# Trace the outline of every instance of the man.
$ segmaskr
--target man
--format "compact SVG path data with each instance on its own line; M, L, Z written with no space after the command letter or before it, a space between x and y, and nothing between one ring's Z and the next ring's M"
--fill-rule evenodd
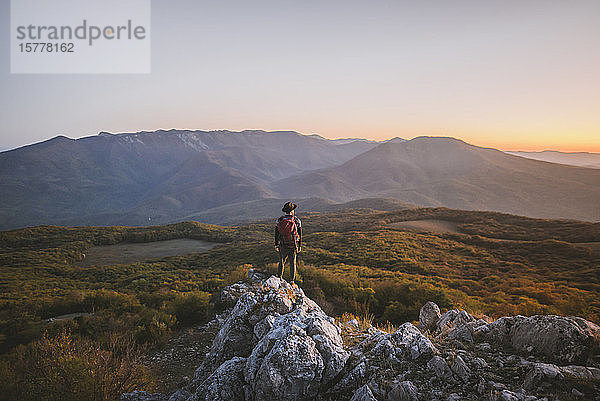
M298 206L290 202L286 202L281 210L286 214L278 219L275 229L275 250L279 253L278 276L283 279L284 268L286 260L289 260L290 266L291 284L294 284L296 273L296 266L297 254L301 251L302 239L302 228L300 219L295 214L294 209Z

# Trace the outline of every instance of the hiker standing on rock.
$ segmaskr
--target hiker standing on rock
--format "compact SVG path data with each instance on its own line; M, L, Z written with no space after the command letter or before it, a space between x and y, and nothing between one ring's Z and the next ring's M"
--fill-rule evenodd
M295 283L297 255L301 251L302 237L302 228L300 219L295 214L294 209L298 206L291 202L286 202L281 210L286 214L283 216L279 217L275 230L275 249L279 254L278 277L283 278L284 269L286 260L289 260L290 266L291 284Z

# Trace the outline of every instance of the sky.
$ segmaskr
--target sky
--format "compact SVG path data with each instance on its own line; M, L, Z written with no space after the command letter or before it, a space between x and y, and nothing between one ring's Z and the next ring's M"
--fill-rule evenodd
M100 131L121 132L161 129L290 130L332 138L357 137L380 140L398 136L407 139L422 135L454 136L472 144L509 150L554 150L600 152L600 1L514 0L365 1L281 0L208 1L158 0L151 1L151 74L10 74L10 1L0 0L0 150L45 140L60 134L74 138L93 135Z

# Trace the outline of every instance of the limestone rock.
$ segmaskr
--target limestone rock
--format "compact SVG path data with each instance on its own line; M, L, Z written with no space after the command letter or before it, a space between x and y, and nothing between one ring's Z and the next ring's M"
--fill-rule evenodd
M324 362L317 349L316 344L300 326L293 325L286 329L279 331L274 336L272 331L263 338L250 357L244 374L247 384L248 399L261 400L305 400L317 395L321 381L324 368Z
M365 384L354 392L353 396L350 401L377 401L368 385Z
M324 313L316 303L305 296L302 290L277 277L272 277L247 286L247 291L241 294L236 304L219 331L204 362L197 370L190 387L198 400L211 399L219 400L219 394L231 399L266 400L305 400L315 396L323 385L335 377L344 367L350 352L344 350L339 327L335 325L335 321ZM253 277L261 277L259 273L253 273ZM228 291L235 288L239 287L229 286ZM226 368L230 369L229 373L222 371ZM209 383L215 381L216 386Z
M230 307L234 307L237 302L241 296L249 291L249 286L244 283L236 283L226 287L222 290L219 298L220 302L226 306Z
M443 381L451 382L455 381L451 370L446 361L441 357L436 355L428 362L427 366L435 375L435 376Z
M441 313L438 305L430 301L421 308L419 315L419 328L423 330L433 331L436 329L441 316Z
M483 340L499 345L509 343L511 339L509 339L511 330L515 325L528 318L520 315L516 315L518 316L502 317L493 322L486 325L483 325L474 330L474 336L476 339Z
M257 272L251 276L261 279L253 283L238 283L225 289L224 300L239 296L232 310L215 319L220 328L204 361L197 370L192 381L170 395L152 394L138 391L122 395L122 401L283 401L362 401L471 400L486 399L520 401L571 399L600 399L600 360L597 350L598 326L581 318L563 318L556 316L516 316L501 318L491 323L476 319L465 311L451 310L439 316L433 302L422 307L419 325L421 330L409 323L404 323L394 332L388 333L374 327L366 331L354 330L351 325L339 325L300 289L276 277L266 278ZM352 348L343 345L340 326L351 340ZM433 341L420 330L435 334ZM555 359L559 365L544 363Z
M459 378L463 382L467 382L471 374L471 371L464 361L460 356L456 356L450 364L450 370L454 373L455 377Z
M245 383L243 373L246 362L246 358L239 357L235 357L225 362L196 389L194 401L244 401L245 397L243 387Z
M531 370L527 375L523 384L523 388L527 390L532 390L545 383L552 383L562 379L563 378L562 374L560 370L556 365L550 364L540 363L536 363Z
M419 401L419 395L418 390L412 382L408 381L402 381L394 385L388 394L388 401Z
M273 325L276 318L275 316L271 315L267 315L264 319L260 321L255 325L253 330L256 337L259 340L263 338L265 334L267 334L271 329Z
M571 366L560 367L560 371L565 378L565 379L574 381L578 382L595 383L600 383L600 368L593 367L579 366Z
M465 311L461 311L457 309L453 309L455 310L450 310L441 315L437 326L437 330L440 334L444 335L446 334L455 328L467 323L477 321L474 317Z
M522 320L513 326L510 331L510 340L513 347L521 353L545 356L550 360L559 363L585 363L588 358L597 347L600 334L600 327L583 319L548 315L531 316Z

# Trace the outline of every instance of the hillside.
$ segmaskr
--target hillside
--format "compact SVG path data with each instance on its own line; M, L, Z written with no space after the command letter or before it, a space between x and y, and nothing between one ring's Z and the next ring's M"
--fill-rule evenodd
M267 218L274 219L281 215L281 206L288 200L281 198L273 198L254 201L244 202L231 204L210 209L183 217L187 220L194 220L214 224L237 225L267 219ZM327 199L320 198L297 199L295 202L301 205L303 213L341 211L353 209L366 209L384 211L398 210L415 208L418 206L390 198L365 198L358 200L341 203L336 203Z
M60 136L44 142L0 153L0 190L3 195L3 203L0 209L0 229L39 224L147 224L153 220L164 223L172 222L188 214L232 203L261 199L275 195L266 183L301 172L339 164L376 145L359 141L341 144L328 140L287 132L244 131L240 132L218 131L182 131L173 130L112 135L107 133L75 140Z
M276 269L272 238L273 220L232 227L223 227L190 222L151 227L61 227L45 226L0 232L0 394L12 394L2 386L17 383L23 394L36 394L33 389L65 386L60 377L68 377L74 384L88 381L87 364L109 364L106 370L122 366L117 374L129 377L124 383L167 392L206 354L200 345L186 353L186 360L175 365L179 376L166 379L162 365L143 368L133 362L156 348L161 348L177 333L195 338L205 334L187 330L208 321L225 307L219 291L245 277L250 267L273 273ZM298 286L329 315L340 317L349 312L382 327L418 320L420 307L433 300L442 310L461 308L474 315L492 316L551 314L582 317L596 323L600 322L600 254L586 244L600 243L600 223L535 219L497 213L449 210L444 208L379 211L361 209L302 214L305 238L299 271ZM161 241L186 238L217 243L214 247L197 248L197 252L164 257L149 257L110 265L82 263L83 255L94 247L114 244L145 243L159 249ZM395 223L425 220L451 221L456 232L415 232L396 227ZM68 348L82 370L56 363L52 353ZM55 382L41 382L35 379L45 367L58 370ZM121 360L125 348L132 359ZM88 384L89 391L99 391L96 384ZM118 386L109 391L131 391ZM94 383L104 383L99 376ZM206 332L214 332L212 325Z
M600 170L567 166L532 160L506 154L497 150L477 147L452 138L420 137L403 143L386 143L359 155L342 165L302 174L277 182L271 186L274 191L290 197L302 196L325 197L340 202L368 197L388 197L419 205L432 206L443 206L456 209L491 210L536 217L553 218L565 218L596 221L600 219Z
M192 219L219 224L236 224L272 216L280 210L277 201L294 199L308 211L324 212L343 209L348 201L361 201L361 207L386 210L396 201L401 209L407 205L438 206L471 210L490 210L544 218L562 218L593 221L600 221L600 169L590 169L532 160L467 144L453 138L421 137L408 141L399 138L378 142L355 139L330 140L314 135L306 136L294 132L230 131L187 131L172 130L118 134L105 133L76 140L62 137L0 153L0 190L4 197L0 210L0 228L6 229L40 224L75 225L144 225L165 224Z

